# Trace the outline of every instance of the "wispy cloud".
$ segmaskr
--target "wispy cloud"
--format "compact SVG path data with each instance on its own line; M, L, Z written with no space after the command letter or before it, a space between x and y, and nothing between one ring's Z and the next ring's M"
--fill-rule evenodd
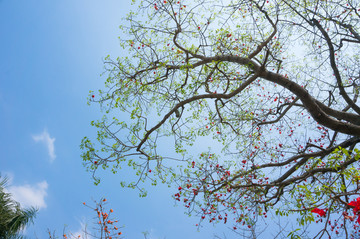
M87 225L85 221L86 221L85 218L81 218L83 219L80 222L80 227L76 232L72 233L71 234L75 237L77 238L80 234L81 239L82 238L92 239L91 234L88 230L87 227Z
M8 171L4 171L0 174L1 178L2 179L6 178L7 179L6 181L6 185L11 185L13 183L14 175L12 172Z
M25 208L28 207L35 207L39 209L46 208L47 206L45 200L46 195L47 197L47 192L48 184L45 180L35 185L31 185L27 184L19 186L11 186L7 188L7 192L11 193L12 197L15 201L19 202L21 206Z
M154 229L152 228L149 233L149 231L141 232L145 235L143 236L149 239L159 239L160 237L156 235L154 234L156 234Z
M33 136L33 140L36 142L43 142L46 146L48 149L49 156L51 161L54 161L56 157L55 152L55 148L54 144L55 138L51 138L49 134L45 128L44 130L41 134Z

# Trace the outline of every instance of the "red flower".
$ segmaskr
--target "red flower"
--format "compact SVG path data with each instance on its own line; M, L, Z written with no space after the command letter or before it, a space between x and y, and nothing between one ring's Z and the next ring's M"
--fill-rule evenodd
M326 213L323 209L315 208L310 212L315 213L316 213L321 216L321 217L326 215Z
M356 214L360 211L360 197L356 199L356 202L355 200L350 202L348 205L352 207L353 207L353 211L355 215Z
M358 215L358 217L357 221L360 225L360 197L356 199L357 200L351 201L348 205L352 207L353 207L354 216L357 215Z

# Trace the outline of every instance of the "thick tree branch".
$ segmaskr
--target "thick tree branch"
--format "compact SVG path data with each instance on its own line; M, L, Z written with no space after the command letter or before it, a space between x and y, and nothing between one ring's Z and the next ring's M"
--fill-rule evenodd
M319 24L318 20L314 19L312 19L312 23L319 29L326 41L329 48L329 50L330 64L333 70L337 83L341 95L351 108L359 114L360 114L360 107L355 104L350 98L344 89L339 70L335 61L335 51L331 40L329 36L323 27Z

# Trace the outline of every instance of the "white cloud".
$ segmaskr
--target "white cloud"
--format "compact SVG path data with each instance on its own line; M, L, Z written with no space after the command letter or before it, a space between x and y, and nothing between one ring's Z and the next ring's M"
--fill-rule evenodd
M11 186L7 188L7 192L11 193L12 197L15 201L19 202L22 207L25 208L33 206L39 209L46 208L47 206L45 202L45 197L47 196L47 192L48 184L45 180L35 185L31 185L27 184L20 186Z
M79 238L83 238L92 239L92 238L88 230L87 229L87 225L84 218L80 221L80 226L81 226L76 232L72 233L71 234L75 237L77 238L80 234L81 237Z
M39 135L35 135L33 136L33 140L36 142L43 142L47 146L49 155L51 161L55 160L56 157L55 152L55 148L54 144L55 138L51 138L49 134L45 128L43 132L43 133Z

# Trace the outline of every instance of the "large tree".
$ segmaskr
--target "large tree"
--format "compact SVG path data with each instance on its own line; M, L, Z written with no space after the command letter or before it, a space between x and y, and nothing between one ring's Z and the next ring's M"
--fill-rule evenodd
M21 230L25 228L29 223L31 223L36 215L36 208L27 208L25 209L21 208L19 203L15 201L11 198L11 194L5 191L5 189L7 182L7 177L0 178L0 238L5 239L11 239L24 238L21 234Z
M137 181L122 183L131 187L137 187L146 180L179 184L175 199L182 202L190 212L199 214L202 220L228 222L253 228L260 216L265 217L271 212L284 216L295 215L300 225L315 221L324 223L321 231L304 233L302 237L325 236L339 234L347 238L356 233L357 215L360 209L360 201L352 201L359 197L359 152L356 145L360 142L360 108L357 102L360 86L359 49L360 3L356 0L228 0L224 1L214 0L144 0L137 3L138 9L127 16L123 29L128 39L121 39L121 46L125 49L124 58L105 58L107 77L105 84L106 89L90 95L89 103L99 103L106 113L103 119L93 123L98 129L99 148L87 136L82 140L83 158L98 184L100 179L95 175L97 169L111 167L114 173L126 164L136 169ZM127 119L122 112L129 113ZM337 226L335 220L342 221Z

